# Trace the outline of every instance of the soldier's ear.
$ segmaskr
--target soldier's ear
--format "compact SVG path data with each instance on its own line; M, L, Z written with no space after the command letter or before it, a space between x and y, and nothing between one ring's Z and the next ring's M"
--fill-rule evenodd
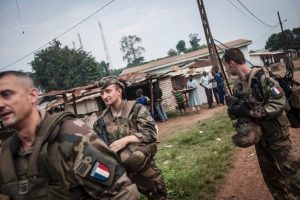
M29 92L30 100L32 104L36 104L38 99L38 92L37 88L34 87L30 89Z

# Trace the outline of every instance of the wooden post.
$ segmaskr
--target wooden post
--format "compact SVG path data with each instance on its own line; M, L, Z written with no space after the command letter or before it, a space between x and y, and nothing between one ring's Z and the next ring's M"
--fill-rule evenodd
M150 89L150 100L151 100L150 104L150 108L151 112L153 115L154 117L154 107L153 102L154 98L153 93L152 81L152 77L150 77L149 81L148 81Z
M77 117L77 109L76 102L76 98L74 93L72 93L73 107L75 116Z
M69 106L67 96L65 92L64 94L62 94L64 102L65 111L69 110Z

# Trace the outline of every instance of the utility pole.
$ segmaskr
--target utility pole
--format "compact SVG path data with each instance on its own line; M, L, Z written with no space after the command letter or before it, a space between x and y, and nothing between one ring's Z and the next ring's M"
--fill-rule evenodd
M82 41L79 33L78 34L77 33L80 45L80 49L83 50L84 50L83 47Z
M284 43L284 50L285 56L284 60L286 68L286 78L287 78L291 81L292 78L293 80L294 67L293 63L289 55L289 53L287 45L287 39L283 29L282 22L280 16L279 11L277 12L280 25L282 34L283 35Z
M76 48L76 46L74 41L72 41L73 47L75 50Z
M111 70L113 68L111 60L108 49L104 34L103 28L101 23L99 19L98 23L101 35L102 40L104 47L105 54L106 56L106 60L109 64L109 69Z
M228 87L229 93L232 94L231 88L230 88L228 80L224 69L220 58L218 52L214 43L214 40L210 30L209 24L205 9L204 5L203 0L197 0L197 2L200 14L202 21L204 31L206 39L209 52L211 61L212 62L212 66L217 68L219 69L221 68L223 74Z

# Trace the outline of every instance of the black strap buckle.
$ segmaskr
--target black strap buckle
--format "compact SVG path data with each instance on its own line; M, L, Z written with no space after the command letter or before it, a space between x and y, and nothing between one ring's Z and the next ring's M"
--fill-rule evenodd
M29 190L29 183L28 179L23 179L25 180L20 180L19 183L19 194L21 195L28 194Z

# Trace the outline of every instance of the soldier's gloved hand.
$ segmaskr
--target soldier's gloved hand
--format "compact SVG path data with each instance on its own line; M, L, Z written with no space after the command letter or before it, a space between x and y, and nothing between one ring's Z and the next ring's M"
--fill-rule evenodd
M227 95L225 97L225 101L228 107L230 107L230 106L238 103L239 101L239 99L233 96Z
M228 112L236 116L237 117L250 117L250 110L248 106L246 105L244 104L246 103L240 102L242 103L237 103L232 105L228 108Z

